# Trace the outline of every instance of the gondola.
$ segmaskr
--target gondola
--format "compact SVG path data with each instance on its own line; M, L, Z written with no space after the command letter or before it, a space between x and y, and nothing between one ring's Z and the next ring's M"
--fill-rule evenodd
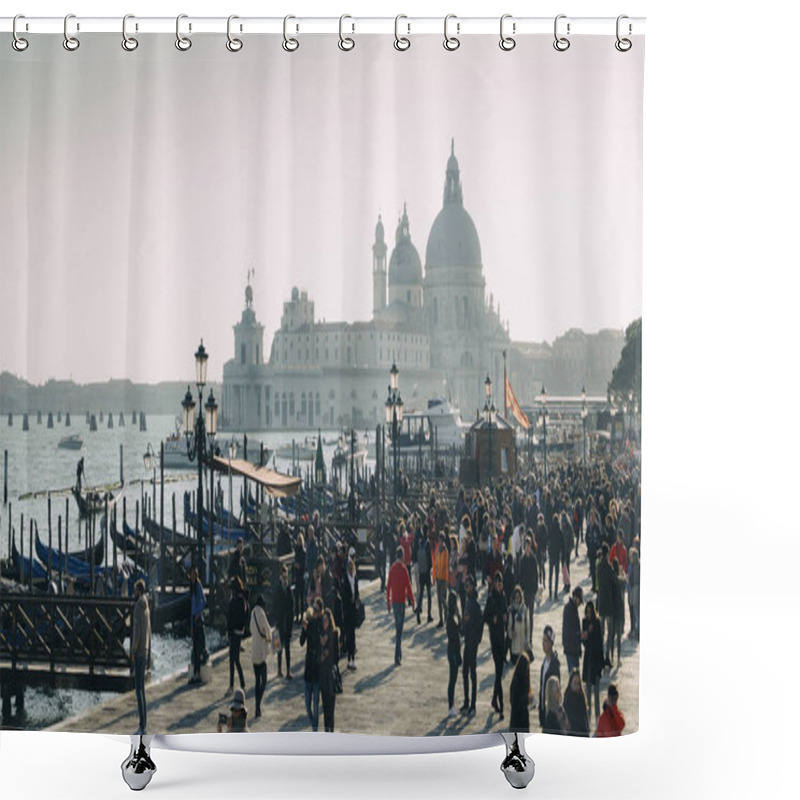
M68 554L63 553L56 548L48 546L42 542L37 531L35 535L35 543L36 555L46 568L49 563L52 572L58 572L60 567L66 573L75 575L90 572L92 557L95 568L102 566L104 558L104 541L101 537L94 547Z
M110 508L119 500L122 495L123 483L118 483L108 487L100 487L92 489L82 490L79 485L72 487L72 492L79 509L80 516L84 518L94 514L101 513Z

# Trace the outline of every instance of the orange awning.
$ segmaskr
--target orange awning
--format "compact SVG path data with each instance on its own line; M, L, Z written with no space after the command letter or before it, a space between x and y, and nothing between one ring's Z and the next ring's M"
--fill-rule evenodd
M302 481L301 477L293 477L265 467L257 467L244 459L236 459L230 460L215 456L214 461L215 469L241 476L254 481L265 488L268 493L275 497L288 497L297 493L300 489Z

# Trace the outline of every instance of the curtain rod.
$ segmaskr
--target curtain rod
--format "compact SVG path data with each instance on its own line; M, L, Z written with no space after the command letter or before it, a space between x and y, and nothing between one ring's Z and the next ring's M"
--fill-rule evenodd
M394 34L397 23L400 35L429 34L444 34L445 17L402 16L396 23L395 17L366 17L346 15L341 23L339 17L291 17L288 30L294 34L337 34L341 31L345 34ZM559 24L564 31L569 24L569 34L615 35L617 22L616 17L571 17L562 14ZM460 17L453 15L449 22L449 32L456 35L495 34L499 33L500 17ZM515 17L506 15L505 32L511 35L540 34L553 34L555 17ZM241 34L282 34L284 30L284 17L242 17L235 18L232 29ZM76 15L69 20L70 32L89 33L118 33L122 31L122 17L82 17ZM64 17L33 17L21 16L16 24L18 33L46 34L64 32ZM176 17L138 17L134 15L128 20L127 31L143 33L174 33L176 29ZM227 17L200 17L188 15L181 20L181 30L190 33L226 33L228 25ZM624 20L624 35L640 35L644 33L646 17L629 17ZM13 17L2 17L0 21L0 32L12 32Z

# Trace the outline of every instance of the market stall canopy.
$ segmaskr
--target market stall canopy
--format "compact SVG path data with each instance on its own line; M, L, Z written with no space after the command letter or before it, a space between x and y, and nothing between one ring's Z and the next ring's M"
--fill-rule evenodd
M302 479L298 477L293 477L265 467L257 467L244 459L236 459L230 460L215 456L214 461L215 469L241 476L254 481L265 488L268 493L275 497L287 497L292 496L300 490Z

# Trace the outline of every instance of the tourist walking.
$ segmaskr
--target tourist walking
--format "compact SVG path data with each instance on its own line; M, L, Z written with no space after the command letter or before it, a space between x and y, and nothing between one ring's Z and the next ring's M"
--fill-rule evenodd
M579 667L581 651L581 622L579 612L579 608L583 601L583 591L580 586L576 586L564 606L562 617L562 634L563 650L566 658L568 674Z
M617 705L619 694L616 684L612 683L608 686L607 697L603 704L603 711L598 721L596 738L620 736L625 726L625 720L622 712L618 709Z
M246 586L247 579L246 574L246 561L244 555L244 542L242 537L238 537L236 541L236 546L229 563L227 576L229 581L235 577L239 577L242 584L242 588Z
M344 637L343 648L347 658L347 669L356 670L355 658L356 652L356 632L359 609L361 603L356 566L354 558L348 558L341 587L341 593L343 613L343 631Z
M300 645L306 645L306 652L304 674L305 705L307 714L313 731L318 731L320 689L321 629L322 625L321 621L323 606L321 598L316 598L312 607L308 608L304 615L300 637Z
M546 708L546 697L545 692L548 680L552 677L557 677L560 685L560 663L557 654L554 649L555 639L555 634L552 626L546 625L543 631L542 647L544 652L544 657L540 671L539 704L539 709L538 707L540 727L544 728L545 724Z
M473 575L468 575L465 581L465 599L462 625L464 633L464 649L462 669L464 693L464 703L459 711L474 714L476 710L477 680L477 652L483 633L483 616L476 596L475 579Z
M239 680L241 688L245 688L244 675L240 660L241 642L244 636L248 615L247 602L243 592L242 580L236 575L230 579L231 595L227 611L227 629L229 644L229 687L226 694L232 694L234 687L234 669L238 672Z
M596 568L598 557L598 552L601 546L601 530L596 511L593 506L589 512L585 538L586 544L587 558L589 562L590 578L593 592L596 592L598 588L596 573Z
M604 541L601 545L600 555L597 565L597 611L602 621L605 652L605 665L611 667L611 655L614 631L614 592L615 574L614 569L609 560L609 544Z
M519 564L519 581L528 615L528 646L532 640L534 606L539 586L539 575L538 560L534 551L534 540L531 528L525 541L524 551Z
M338 669L339 653L339 631L336 627L331 609L326 608L322 612L320 638L320 689L323 708L324 728L325 732L334 732L334 720L336 697L336 673Z
M250 618L249 628L251 635L251 654L253 666L255 683L255 718L259 718L261 714L261 704L267 681L267 659L272 647L272 634L266 613L263 595L259 594L256 599Z
M560 525L563 546L562 553L562 567L565 593L569 593L571 587L570 564L572 551L575 545L575 537L573 525L568 513L565 509L560 516Z
M545 706L546 710L544 723L542 727L544 733L559 734L568 734L570 730L569 723L566 713L562 705L562 696L559 677L552 676L547 679L545 694Z
M434 579L436 583L437 601L439 621L437 627L442 628L447 615L448 606L449 578L449 567L450 555L447 547L446 536L443 530L438 536L438 541L435 552L434 561Z
M192 653L191 660L192 672L189 683L196 684L201 683L201 676L200 671L201 665L206 663L207 657L203 619L203 610L207 604L203 588L198 576L197 566L192 566L190 572L191 622Z
M491 650L495 669L495 676L491 706L499 715L500 720L504 719L504 711L502 685L502 676L505 658L505 637L508 615L504 592L504 582L502 573L495 573L493 581L493 587L488 596L485 607L483 621L489 628Z
M621 663L621 648L622 636L625 624L625 592L626 576L623 572L620 563L615 556L612 561L613 575L613 631L612 646L610 650L609 657L613 657L614 647L615 645L617 657L616 663L618 667Z
M449 669L449 675L447 697L449 713L449 717L455 717L457 713L455 706L455 687L459 668L462 664L461 647L461 621L458 610L458 599L455 592L449 592L447 599L446 625L447 641L447 653Z
M582 685L580 672L576 668L570 672L567 685L563 695L563 707L569 722L569 734L576 736L589 736L589 717L586 698Z
M304 536L301 531L297 537L294 547L294 618L297 622L301 621L306 606L305 601L305 569L306 553Z
M640 633L639 624L640 594L640 566L639 551L634 545L629 552L628 581L628 598L631 624L630 637L638 642Z
M147 714L145 690L145 679L147 663L150 650L151 627L149 607L144 579L138 579L134 585L134 597L135 601L131 637L131 648L130 657L134 667L134 682L139 720L137 735L145 735Z
M398 546L396 552L396 559L389 571L386 588L387 610L393 613L395 625L395 666L400 666L402 658L402 646L401 646L404 623L406 598L410 607L414 609L414 598L409 573L403 561L404 557L404 551L402 546Z
M517 584L513 590L511 603L507 613L507 639L510 644L511 665L515 664L519 656L529 647L530 641L529 614L524 598L523 589Z
M549 561L548 582L548 593L549 599L553 600L557 599L558 593L559 573L563 548L563 539L558 514L554 513L550 519L550 523L548 529L548 557Z
M586 603L582 625L581 639L584 651L582 677L586 687L587 701L590 709L592 697L594 695L595 707L595 720L599 717L600 712L599 693L599 685L604 667L603 639L601 623L596 614L594 604L591 600Z
M510 713L509 728L510 732L525 733L530 732L529 709L532 699L532 691L530 677L530 664L532 655L529 649L525 649L520 654L515 664L510 685L509 696Z
M417 606L416 610L417 622L420 623L423 603L423 592L427 591L427 622L433 622L431 611L431 575L433 563L433 556L427 530L427 526L423 525L419 539L417 540L416 561L418 572L419 590L417 598Z
M293 627L293 603L292 590L289 584L287 564L282 565L280 579L275 589L273 606L275 623L280 639L280 646L277 653L278 670L277 675L283 678L282 663L282 658L285 654L286 668L286 679L291 681L291 655L290 650Z

